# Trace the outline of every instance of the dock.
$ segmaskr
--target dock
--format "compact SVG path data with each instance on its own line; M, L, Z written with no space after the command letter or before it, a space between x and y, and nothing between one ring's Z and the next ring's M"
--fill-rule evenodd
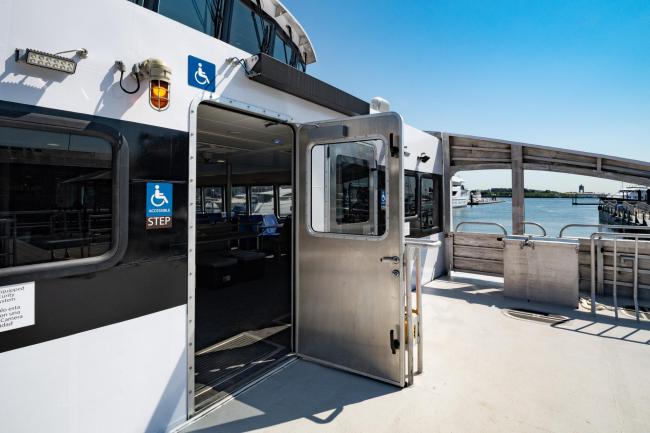
M601 224L617 224L635 226L650 226L650 204L639 201L629 201L618 199L602 199L599 204L599 219Z
M482 198L478 200L472 200L468 201L468 205L470 206L483 205L496 204L505 202L505 200L499 199L492 199Z

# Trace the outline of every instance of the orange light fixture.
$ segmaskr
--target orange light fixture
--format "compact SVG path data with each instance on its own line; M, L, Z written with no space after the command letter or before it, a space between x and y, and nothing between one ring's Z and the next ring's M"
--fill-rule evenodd
M156 59L147 59L139 65L140 74L144 78L149 80L149 102L151 107L158 111L164 111L170 106L171 69L162 60Z

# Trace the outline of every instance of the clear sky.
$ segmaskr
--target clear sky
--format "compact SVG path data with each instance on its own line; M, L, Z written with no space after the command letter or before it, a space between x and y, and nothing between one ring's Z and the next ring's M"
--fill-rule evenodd
M453 0L439 1L283 0L285 4L299 20L310 36L319 60L308 68L309 73L366 100L379 95L389 100L393 110L400 112L408 123L422 129L463 133L594 152L650 161L650 0L481 1ZM574 190L581 181L591 191L617 190L619 183L580 179L555 174L527 173L526 188ZM499 173L474 172L463 175L471 188L510 185Z

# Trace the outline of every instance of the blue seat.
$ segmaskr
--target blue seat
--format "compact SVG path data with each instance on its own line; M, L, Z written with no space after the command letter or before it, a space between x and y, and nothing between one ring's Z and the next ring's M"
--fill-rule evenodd
M275 214L268 214L263 216L263 218L260 235L262 237L275 237L279 236L281 226L278 222L277 218Z
M259 233L259 228L263 223L263 215L238 215L238 229L240 233L249 233L247 232Z

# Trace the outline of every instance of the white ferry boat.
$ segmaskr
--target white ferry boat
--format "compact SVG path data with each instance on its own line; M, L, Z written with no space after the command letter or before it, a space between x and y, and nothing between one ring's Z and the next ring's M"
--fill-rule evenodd
M523 169L583 174L643 184L650 181L650 164L613 157L456 134L422 131L410 126L380 97L367 102L307 74L318 56L306 30L279 0L37 0L0 2L0 172L0 431L14 433L122 433L289 431L464 431L646 431L650 420L649 330L643 307L649 298L650 250L642 235L627 240L594 228L592 239L524 237ZM452 207L467 204L467 192L454 173L484 169L513 170L513 233L467 233L453 227Z

